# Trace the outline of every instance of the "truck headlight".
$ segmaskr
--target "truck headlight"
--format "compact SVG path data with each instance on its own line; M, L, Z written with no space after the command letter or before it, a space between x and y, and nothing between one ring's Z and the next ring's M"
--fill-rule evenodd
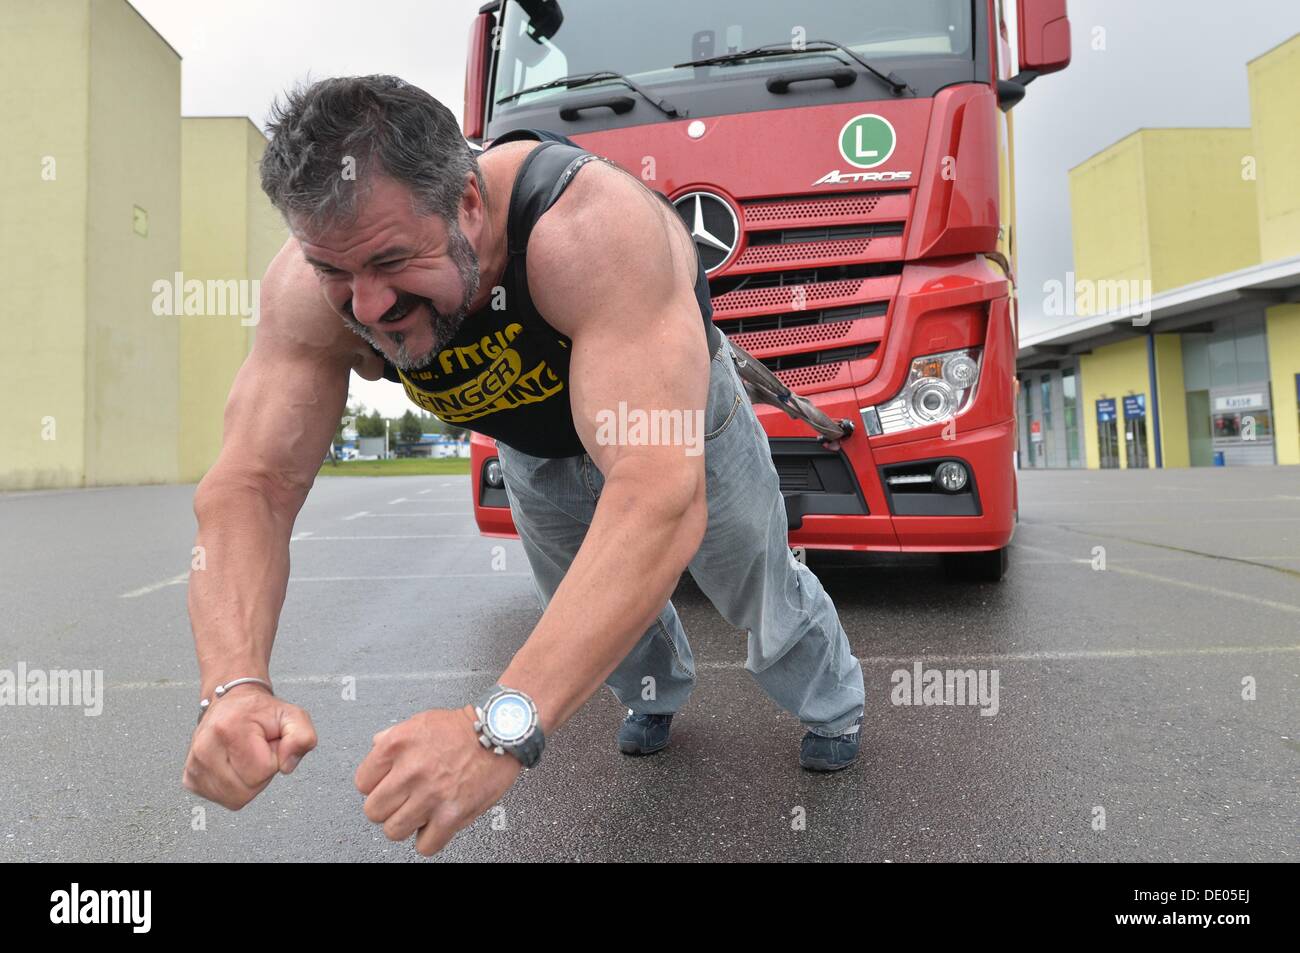
M864 425L869 435L889 434L941 422L962 412L972 400L979 375L981 348L969 348L915 358L912 362L906 382L900 392L888 402L861 410Z

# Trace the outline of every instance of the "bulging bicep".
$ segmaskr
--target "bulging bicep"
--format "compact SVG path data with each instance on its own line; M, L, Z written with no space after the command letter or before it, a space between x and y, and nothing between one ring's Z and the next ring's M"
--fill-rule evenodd
M222 451L213 469L216 478L228 470L258 475L277 487L307 492L329 447L346 404L350 371L363 359L356 345L364 344L343 325L341 319L326 303L310 266L285 259L288 245L268 270L261 287L261 308L252 349L237 374L224 409Z

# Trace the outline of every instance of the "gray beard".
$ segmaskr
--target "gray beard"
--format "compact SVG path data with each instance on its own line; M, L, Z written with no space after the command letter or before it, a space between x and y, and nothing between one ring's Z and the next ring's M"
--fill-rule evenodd
M446 347L458 332L469 312L469 306L478 290L480 282L479 260L471 244L456 223L450 225L450 252L465 289L461 305L455 312L445 315L439 313L430 299L412 295L400 295L393 309L400 308L404 314L423 304L428 310L433 343L426 355L415 354L408 350L402 332L389 336L398 346L395 354L390 356L380 345L371 329L354 318L344 314L344 322L350 329L386 357L394 366L403 371L419 370L432 364L438 353Z

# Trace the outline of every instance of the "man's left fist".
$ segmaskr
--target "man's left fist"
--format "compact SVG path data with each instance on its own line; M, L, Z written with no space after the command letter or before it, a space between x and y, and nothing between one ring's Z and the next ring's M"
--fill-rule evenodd
M365 796L364 813L373 823L382 824L386 838L400 842L418 831L416 850L427 857L442 849L456 833L495 804L523 770L518 760L509 754L497 756L481 745L474 727L474 708L468 706L455 710L434 709L420 713L373 736L373 748L356 771L355 786Z

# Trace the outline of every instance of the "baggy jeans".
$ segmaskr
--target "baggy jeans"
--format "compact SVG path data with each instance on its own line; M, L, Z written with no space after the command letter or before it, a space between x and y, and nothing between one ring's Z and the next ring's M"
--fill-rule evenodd
M724 338L712 359L704 439L708 519L704 540L687 568L696 583L730 625L748 632L746 668L778 706L795 715L807 729L819 735L837 736L853 729L864 708L864 678L832 601L814 573L792 555L788 544L786 511L766 436L747 397ZM603 477L588 454L556 459L535 457L498 443L498 454L513 518L529 563L540 603L545 609L585 538L603 486ZM635 713L675 713L685 704L695 683L695 661L676 609L670 601L605 683L622 704Z

